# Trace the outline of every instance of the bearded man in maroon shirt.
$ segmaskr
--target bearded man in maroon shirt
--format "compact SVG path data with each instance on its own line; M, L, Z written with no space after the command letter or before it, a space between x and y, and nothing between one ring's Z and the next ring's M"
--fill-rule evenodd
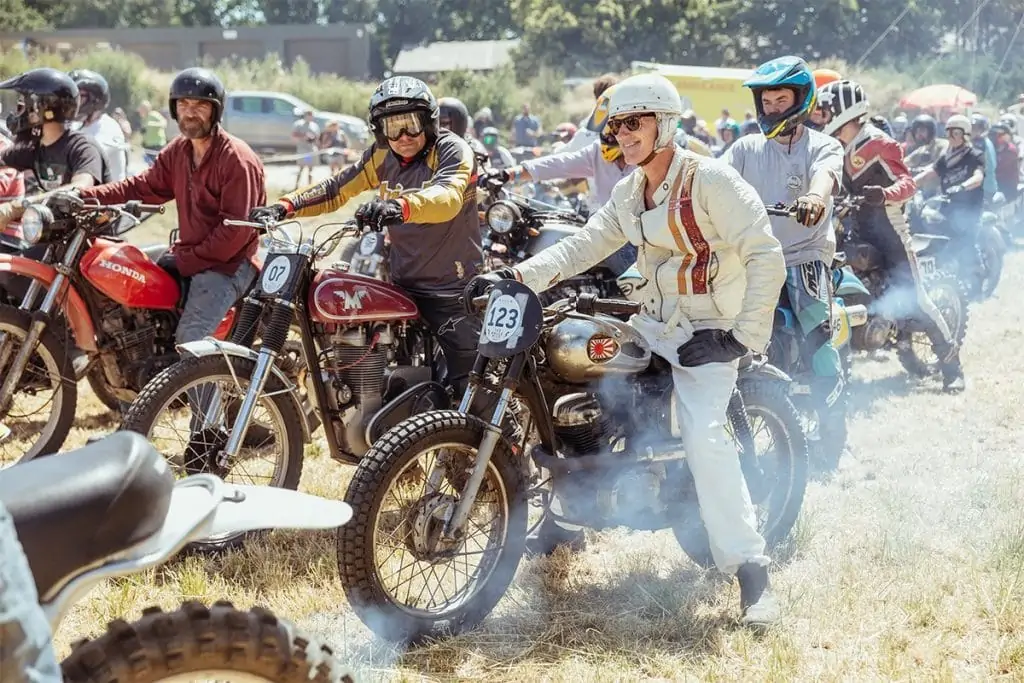
M228 133L221 127L226 91L218 77L206 68L190 68L178 73L170 87L169 108L182 133L162 149L151 166L145 171L122 181L85 189L80 193L83 198L94 198L106 205L134 200L156 204L177 201L179 238L159 260L160 265L188 282L188 292L176 334L177 343L196 341L212 333L230 308L245 292L258 274L259 265L256 259L258 236L254 229L223 225L226 219L245 220L252 208L266 203L265 175L262 162L246 143Z

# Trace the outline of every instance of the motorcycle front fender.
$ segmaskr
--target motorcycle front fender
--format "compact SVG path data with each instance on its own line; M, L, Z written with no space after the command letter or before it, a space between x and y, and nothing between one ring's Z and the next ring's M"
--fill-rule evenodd
M786 373L777 367L768 362L765 357L756 358L748 364L740 365L738 374L740 379L753 378L761 379L780 382L787 384L792 383L792 378Z
M198 358L215 355L228 356L250 360L255 362L259 356L259 352L245 346L211 337L207 337L201 340L179 344L175 347L179 353ZM271 371L280 381L285 388L288 396L294 401L302 420L301 424L304 443L310 443L313 428L310 421L310 416L299 394L299 389L275 362L271 367Z
M76 346L87 352L97 352L95 327L87 306L77 290L70 281L67 285L67 293L62 308L75 340ZM37 281L48 291L57 275L56 269L51 265L46 264L14 254L0 254L0 273L8 273L29 278Z
M860 279L849 266L844 266L840 271L840 278L836 288L835 294L838 296L847 296L853 294L859 294L870 297L870 293Z

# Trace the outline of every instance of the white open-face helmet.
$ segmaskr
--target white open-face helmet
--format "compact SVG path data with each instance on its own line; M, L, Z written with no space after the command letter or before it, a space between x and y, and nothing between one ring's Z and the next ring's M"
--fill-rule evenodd
M657 115L658 135L655 142L655 151L673 145L682 112L682 102L677 89L668 79L660 75L651 73L632 76L618 83L610 99L608 117L612 118L633 113L653 113Z
M951 129L958 129L962 131L965 137L971 135L972 127L970 120L964 114L953 114L945 123L945 128L947 131Z

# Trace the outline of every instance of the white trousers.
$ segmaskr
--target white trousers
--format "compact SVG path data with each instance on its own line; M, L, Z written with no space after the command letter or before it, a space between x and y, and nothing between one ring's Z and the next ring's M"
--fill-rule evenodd
M678 347L692 338L694 328L685 318L677 325L668 325L643 313L633 317L629 323L645 338L653 352L668 361L672 367L678 419L688 464L694 479L701 516L708 533L712 554L718 570L731 575L744 563L751 562L766 566L771 562L765 554L765 543L757 528L756 515L740 465L737 451L725 430L726 412L737 378L737 362L708 364L684 368L678 364Z

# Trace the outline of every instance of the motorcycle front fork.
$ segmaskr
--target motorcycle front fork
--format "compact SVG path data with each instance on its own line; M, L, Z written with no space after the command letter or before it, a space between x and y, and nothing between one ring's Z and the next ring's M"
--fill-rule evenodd
M218 454L216 465L225 469L238 454L242 446L258 401L263 392L272 369L287 336L292 316L292 305L287 303L277 303L274 308L264 336L254 369L250 377L250 384L231 429L224 449ZM222 422L224 411L223 390L217 385L202 407L202 430L214 429Z
M448 542L458 542L464 536L466 524L487 470L487 466L502 433L502 425L512 394L516 387L526 363L527 355L523 352L513 358L502 384L502 388L489 423L485 427L484 435L479 446L471 473L462 491L453 513L444 528L443 539ZM480 382L487 365L487 359L479 354L470 376L470 382L458 409L459 413L468 414L471 408ZM437 490L444 468L435 466L431 471L429 479L431 490Z
M57 269L57 273L38 310L33 316L26 337L12 363L6 370L0 390L0 416L5 416L9 410L17 387L47 325L51 314L67 289L71 265L75 260L85 240L85 232L79 231L72 240L67 248L65 257ZM42 285L33 279L18 310L30 311L42 289ZM0 332L0 369L4 369L11 352L8 336L6 332ZM52 253L48 248L45 259ZM61 367L62 379L64 369Z

